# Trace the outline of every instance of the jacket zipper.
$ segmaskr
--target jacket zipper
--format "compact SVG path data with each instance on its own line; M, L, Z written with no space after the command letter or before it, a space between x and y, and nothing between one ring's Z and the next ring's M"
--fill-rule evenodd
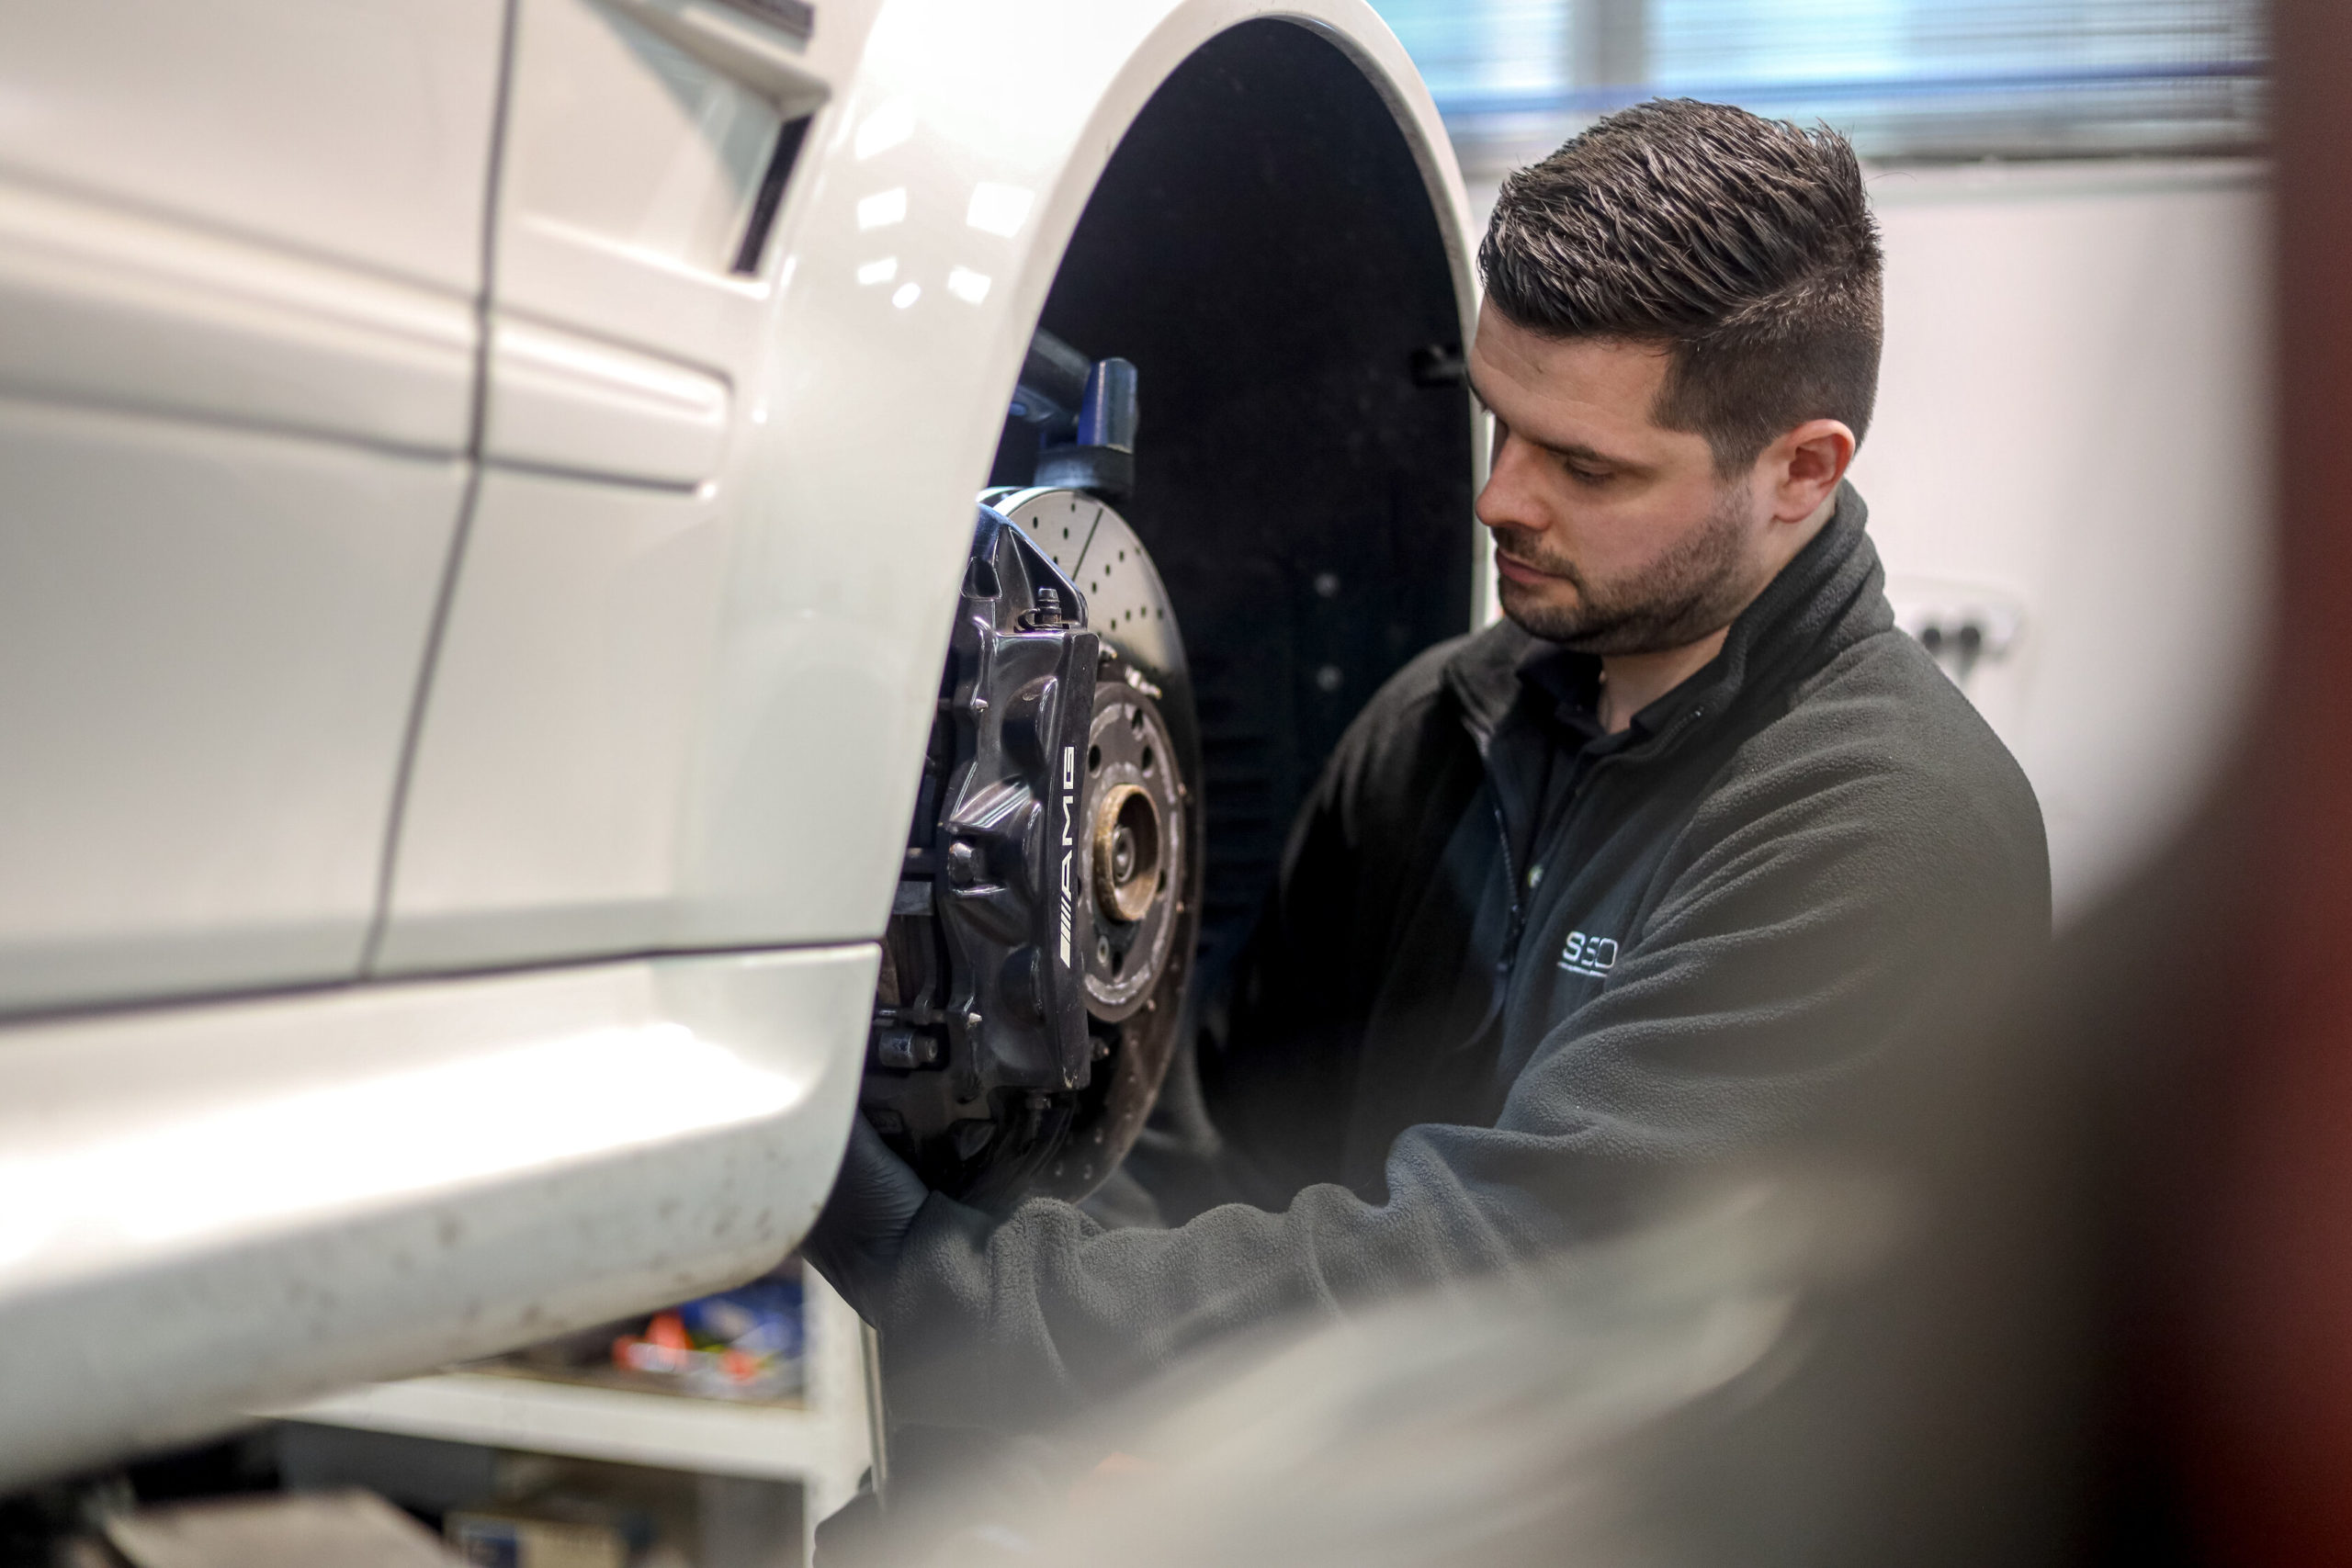
M1498 965L1498 972L1507 978L1514 966L1517 949L1523 931L1527 912L1507 825L1499 799L1492 801L1492 813L1497 828L1510 896L1510 908L1505 938Z
M1498 964L1498 976L1506 985L1512 971L1530 912L1523 896L1525 891L1512 849L1508 827L1498 799L1490 803L1510 892L1510 903L1505 941ZM1561 807L1560 820L1571 816L1601 771L1621 760L1622 753L1600 759L1573 784ZM1659 736L1657 750L1663 750L1703 716L1703 708L1690 711ZM1539 819L1533 838L1538 846L1544 841L1545 823Z
M1493 796L1490 785L1490 810L1497 830L1510 898L1506 932L1496 967L1496 979L1488 1009L1466 1043L1482 1039L1507 1004L1509 987L1530 913L1500 800ZM1599 760L1573 785L1562 807L1563 818L1573 812L1601 770L1620 760L1621 753ZM1704 706L1690 709L1657 737L1653 751L1663 751L1704 716ZM1540 843L1544 836L1544 824L1539 819L1534 839Z
M1498 831L1510 901L1506 933L1497 963L1488 1002L1480 1021L1453 1049L1465 1051L1484 1039L1504 1010L1517 948L1525 919L1515 862L1499 799L1489 799Z

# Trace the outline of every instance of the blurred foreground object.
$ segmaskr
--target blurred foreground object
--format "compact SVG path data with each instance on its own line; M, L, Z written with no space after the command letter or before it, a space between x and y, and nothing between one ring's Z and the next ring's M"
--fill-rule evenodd
M1159 1419L1134 1441L1146 1465L1093 1483L1044 1543L1051 1562L1086 1562L1086 1542L1116 1538L1142 1543L1136 1562L1405 1565L1438 1562L1624 1564L1729 1561L1690 1549L1720 1516L1659 1461L1690 1438L1690 1427L1769 1397L1821 1328L1800 1310L1811 1290L1883 1262L1900 1208L1883 1185L1851 1176L1742 1182L1556 1273L1428 1298L1309 1337ZM1823 1520L1779 1532L1808 1551L1750 1537L1741 1556L1748 1563L1817 1559ZM1668 1517L1682 1520L1679 1547L1657 1525ZM1666 1490L1700 1507L1662 1508Z
M107 1522L107 1543L134 1568L447 1568L460 1561L412 1518L374 1494L355 1490L149 1507ZM110 1560L86 1547L74 1568L99 1568Z
M2023 1325L1985 1303L2050 1296L2061 1224L2005 1224L1998 1231L1949 1223L1954 1208L1892 1165L1789 1160L1702 1189L1621 1237L1521 1275L1405 1302L1274 1348L1194 1367L1135 1406L1065 1435L1073 1452L1119 1449L1059 1506L989 1486L955 1498L890 1498L899 1552L854 1562L1090 1563L1114 1540L1124 1563L1585 1565L1967 1563L2063 1562L2064 1497L2034 1478L2071 1468L2070 1394L2030 1344L2051 1320ZM2013 1199L2037 1183L1995 1183Z
M2243 775L2228 794L2245 852L2229 900L2204 911L2208 944L2196 962L2226 978L2227 1007L2214 1007L2188 1149L2214 1162L2219 1181L2182 1182L2199 1229L2178 1284L2186 1304L2188 1379L2168 1375L2151 1393L2152 1420L2171 1430L2194 1497L2232 1562L2308 1564L2352 1562L2352 971L2341 946L2352 912L2352 304L2342 260L2352 242L2352 123L2344 115L2344 85L2352 67L2352 12L2336 0L2280 0L2272 10L2278 50L2279 613L2267 705L2251 727Z

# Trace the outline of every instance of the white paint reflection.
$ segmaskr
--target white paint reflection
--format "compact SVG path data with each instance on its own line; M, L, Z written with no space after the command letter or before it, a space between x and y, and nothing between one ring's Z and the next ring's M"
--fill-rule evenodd
M891 256L866 263L858 266L855 272L856 282L861 286L872 286L888 282L896 277L899 268L898 257Z
M952 269L946 280L946 288L956 297L976 305L984 301L991 287L991 278L968 268L958 266Z
M855 133L854 149L854 156L859 161L869 159L903 143L912 137L916 121L912 99L899 98L888 102L868 115L860 124Z
M247 1233L286 1217L360 1211L390 1200L575 1161L763 1118L797 1103L808 1087L796 1077L766 1068L673 1021L635 1027L610 1027L196 1114L113 1139L0 1161L0 1264L69 1261L74 1253Z
M919 285L910 282L901 286L891 297L891 304L901 310L909 308L920 299L922 291Z
M898 223L905 220L908 209L908 194L905 187L899 186L878 192L860 199L856 205L856 222L859 230L865 231Z
M967 208L967 223L972 228L1006 238L1016 235L1033 207L1035 194L1029 188L986 182L976 185Z

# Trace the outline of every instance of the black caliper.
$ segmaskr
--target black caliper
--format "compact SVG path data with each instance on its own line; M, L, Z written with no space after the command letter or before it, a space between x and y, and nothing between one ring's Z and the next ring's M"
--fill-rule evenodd
M887 940L863 1100L869 1120L935 1186L980 1200L1012 1189L1057 1145L1092 1067L1084 976L1094 937L1082 842L1086 770L1100 646L1077 588L1016 525L985 505L980 511L908 850Z

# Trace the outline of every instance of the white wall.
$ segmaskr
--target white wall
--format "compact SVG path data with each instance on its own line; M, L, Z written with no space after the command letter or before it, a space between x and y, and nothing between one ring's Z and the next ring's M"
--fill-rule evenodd
M2046 816L2061 922L2081 911L2182 819L2233 740L2263 646L2267 586L2267 182L2259 164L2132 163L1883 170L1871 182L1887 250L1887 341L1876 420L1854 470L1902 614L1984 607L2016 613L2018 631L2006 657L1978 664L1967 688L2030 775Z
M1888 331L1877 420L1855 468L1898 603L1940 579L1982 584L2013 596L2024 614L2014 652L1972 677L1971 694L2024 764L2043 803L2061 920L2080 910L2181 819L2231 744L2262 649L2267 572L2267 190L2261 169L2245 164L2109 165L1882 173L1871 186L1888 246Z

